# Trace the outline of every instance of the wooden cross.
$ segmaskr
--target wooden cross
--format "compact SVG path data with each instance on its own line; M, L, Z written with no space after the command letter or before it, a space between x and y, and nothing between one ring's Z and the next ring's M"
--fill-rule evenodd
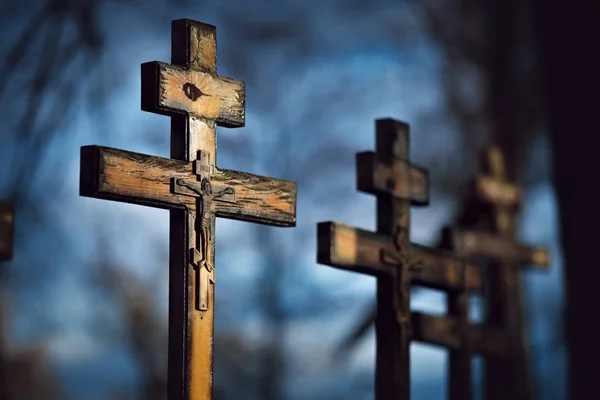
M14 207L12 203L2 202L0 205L0 261L6 261L11 260L13 256L14 240Z
M318 263L377 276L377 302L376 337L377 342L375 390L377 399L409 398L410 392L409 350L411 335L409 271L414 264L410 254L409 227L411 204L424 205L428 203L428 176L426 171L409 163L409 134L407 125L393 120L377 120L376 125L376 152L357 153L357 190L377 195L377 235L332 222L318 223ZM361 253L361 244L368 254Z
M452 290L478 290L481 286L482 278L476 265L465 263L448 253L409 242L409 205L427 205L429 200L428 172L409 163L409 128L406 124L388 119L376 121L376 152L357 153L357 190L377 195L377 234L334 222L323 222L318 224L318 262L338 268L377 276L377 309L375 325L377 346L375 383L376 400L408 399L410 395L410 379L409 348L411 339L451 347L458 345L456 322L449 318L409 312L410 283L437 289ZM480 351L498 352L503 350L503 342L496 336L481 329L466 329Z
M142 64L142 110L171 116L171 159L163 158L97 146L86 146L81 149L80 195L168 209L170 213L169 338L168 399L212 399L212 389L214 298L214 240L215 216L278 226L296 226L296 184L292 182L216 168L216 126L239 127L245 125L245 91L243 82L216 75L216 27L191 20L175 20L172 25L172 64L154 62Z
M484 153L482 166L483 172L477 179L475 185L477 197L480 203L487 206L488 212L483 215L489 219L489 231L478 229L455 229L450 231L452 245L459 255L467 257L477 257L492 262L488 269L488 289L485 294L485 299L487 308L486 325L490 328L502 330L511 347L508 355L494 357L490 356L486 357L485 380L485 399L533 399L533 394L528 365L528 356L523 324L521 287L518 273L520 267L531 265L546 268L549 264L549 253L544 249L525 246L514 240L516 215L521 204L521 193L519 187L507 180L503 156L500 150L494 147ZM472 397L455 397L467 400ZM461 357L467 357L466 351Z

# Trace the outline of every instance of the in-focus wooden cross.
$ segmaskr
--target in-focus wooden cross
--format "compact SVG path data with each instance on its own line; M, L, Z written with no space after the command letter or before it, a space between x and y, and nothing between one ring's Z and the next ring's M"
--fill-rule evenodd
M484 207L475 207L484 211L482 216L487 220L487 230L479 229L449 229L450 241L458 254L465 257L476 257L492 263L488 267L487 288L485 292L486 314L486 325L491 329L502 330L509 344L508 355L486 356L485 379L485 399L532 399L533 395L523 320L521 288L518 269L530 265L547 268L549 264L549 254L545 249L526 246L514 241L516 217L521 204L521 192L518 186L508 181L504 158L499 148L494 147L484 152L482 159L482 172L477 179L475 185L477 201ZM460 383L455 383L459 391ZM471 356L463 353L464 357Z
M14 212L14 207L12 203L2 202L0 204L0 261L6 261L11 260L13 256L14 220L15 215Z
M212 399L213 363L214 277L214 240L215 216L278 226L296 226L296 184L292 182L216 168L216 126L239 127L245 124L245 91L243 82L216 75L216 27L191 20L177 20L172 23L172 64L154 62L142 64L142 110L171 116L171 158L167 159L98 146L86 146L81 149L80 195L170 209L169 338L168 399Z

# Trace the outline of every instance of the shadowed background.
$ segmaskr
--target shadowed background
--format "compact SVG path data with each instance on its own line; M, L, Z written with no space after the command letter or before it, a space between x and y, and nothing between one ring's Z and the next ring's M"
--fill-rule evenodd
M566 399L565 338L562 329L564 294L557 200L551 173L551 142L532 19L526 5L509 0L424 2L327 0L312 4L302 1L175 1L25 0L0 4L0 198L17 204L15 257L0 267L2 300L0 361L6 371L18 365L25 371L10 383L17 398L164 399L166 372L168 211L78 197L79 146L92 144L169 157L169 118L140 111L140 63L170 60L170 20L187 17L217 25L218 73L247 82L246 127L238 129L217 129L218 166L298 181L298 226L294 229L277 229L228 220L217 221L216 265L218 270L215 339L215 398L220 399L369 399L373 398L374 344L372 332L345 352L343 360L334 357L337 348L373 306L375 279L316 265L316 222L332 219L366 229L375 228L375 199L355 191L355 152L374 149L374 119L388 116L411 123L412 160L431 171L431 206L413 210L411 240L424 244L436 243L440 227L455 220L464 185L475 176L478 151L495 142L505 150L513 177L524 187L525 199L518 238L550 248L553 260L549 273L524 273L527 325L537 395L544 399ZM447 351L430 346L412 344L412 394L417 399L445 399ZM420 289L413 290L412 309L444 313L444 293ZM479 297L472 297L473 320L481 320Z

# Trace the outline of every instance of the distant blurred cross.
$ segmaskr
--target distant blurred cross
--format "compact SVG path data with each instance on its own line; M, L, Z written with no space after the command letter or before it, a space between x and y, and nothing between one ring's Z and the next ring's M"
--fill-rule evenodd
M488 389L490 393L508 368L512 379L502 381L504 397L490 394L486 398L505 398L530 399L517 394L530 383L516 376L523 371L525 356L522 338L522 326L493 320L486 324L469 324L469 293L482 292L488 286L492 288L489 294L495 301L496 310L491 314L520 312L519 295L492 289L503 285L500 274L515 275L519 268L532 264L545 267L549 257L545 250L526 246L515 241L510 235L503 236L465 226L444 229L443 248L433 248L411 243L409 258L397 250L403 246L396 235L373 233L334 222L319 223L318 262L339 268L378 276L378 293L382 285L382 279L391 279L389 265L408 265L411 285L438 289L447 293L448 311L446 316L435 316L419 312L411 312L412 340L440 346L449 349L448 400L469 400L474 398L473 389L472 358L473 354L481 354L492 364L504 365L504 372L497 367ZM407 398L406 387L399 385L406 376L393 376L387 371L394 371L398 374L408 374L408 361L403 353L394 353L386 342L401 341L385 334L385 322L381 322L382 296L378 294L378 307L366 316L341 347L340 353L345 351L363 337L372 322L376 322L377 358L376 391L378 399ZM518 187L504 179L503 168L497 165L499 155L492 153L486 160L486 170L499 172L480 175L476 181L477 202L469 201L464 204L474 216L473 221L498 208L492 223L500 225L509 222L521 201ZM378 193L378 227L385 222L381 198L385 193L382 183L387 180L389 191L399 184L418 187L427 179L412 179L397 168L392 173L397 182L392 182L384 165L394 165L374 161L382 158L372 153L362 153L357 156L358 189L370 193ZM408 126L387 120L377 122L377 143L388 149L383 132L396 124L398 130L408 132ZM482 271L479 262L488 260L502 261L504 265L492 265ZM413 203L424 204L426 197L421 195L420 201L412 197ZM414 260L420 260L418 271L411 270ZM416 192L414 187L409 193ZM504 222L496 221L500 217Z
M10 203L4 202L0 204L0 261L9 261L13 256L14 221L14 206Z
M296 226L296 184L292 182L216 168L216 126L239 127L245 125L245 91L243 82L216 75L216 27L191 20L177 20L172 23L172 64L154 62L142 64L142 110L171 116L171 158L167 159L98 146L86 146L81 149L80 195L170 209L169 346L168 399L212 399L214 303L214 242L215 216L279 226Z
M523 319L521 287L519 277L519 267L534 265L545 268L549 265L549 255L546 249L529 247L514 240L517 214L521 204L521 192L518 186L508 181L504 158L499 148L493 147L483 153L481 171L475 183L477 201L485 207L478 209L479 217L487 220L488 230L458 229L451 230L451 241L458 254L465 257L477 257L491 263L488 269L488 290L484 292L486 307L486 324L488 328L502 330L510 346L509 354L499 357L487 356L485 371L485 396L486 400L503 399L528 400L534 398L532 387ZM460 382L449 382L459 391Z

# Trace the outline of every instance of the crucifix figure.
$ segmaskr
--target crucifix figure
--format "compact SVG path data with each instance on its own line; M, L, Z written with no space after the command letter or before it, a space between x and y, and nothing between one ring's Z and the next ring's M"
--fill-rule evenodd
M402 250L402 230L397 226L393 241L394 249L390 251L391 250L385 248L381 250L382 263L398 266L404 265L408 265L410 271L419 271L423 264L423 260L416 258L407 258Z
M213 26L190 20L177 20L172 23L172 64L153 62L142 65L142 110L171 116L171 159L97 146L84 146L81 150L80 194L84 196L125 202L168 209L170 214L168 400L197 399L212 400L215 263L214 258L215 216L284 227L296 226L296 186L294 182L260 176L216 167L216 125L227 127L242 127L245 121L245 91L243 82L218 75L216 71L216 30Z
M226 195L235 195L234 188L228 187L214 193L210 181L206 178L202 178L200 188L193 184L187 182L183 179L177 179L175 183L177 186L186 188L199 195L197 210L197 219L201 219L197 227L199 231L197 247L201 249L201 253L195 248L191 249L191 258L193 263L198 269L197 273L199 277L198 292L197 296L199 309L203 311L208 310L209 285L215 283L212 261L214 257L211 255L214 248L214 219L211 218L212 214L212 201Z

